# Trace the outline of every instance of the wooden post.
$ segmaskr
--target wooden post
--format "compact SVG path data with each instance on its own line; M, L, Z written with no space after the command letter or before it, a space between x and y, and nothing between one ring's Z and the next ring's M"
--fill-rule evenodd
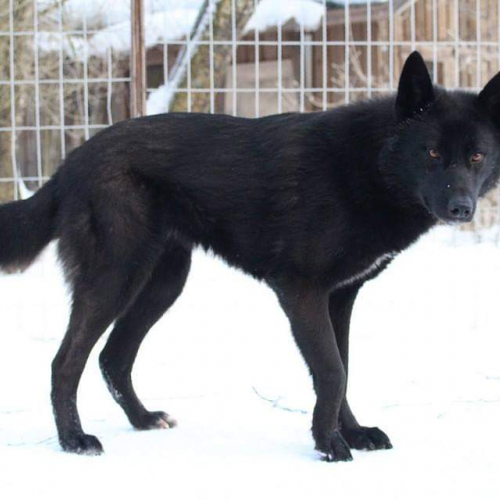
M145 44L144 21L144 4L143 0L131 0L131 100L131 117L138 117L146 115L146 59Z

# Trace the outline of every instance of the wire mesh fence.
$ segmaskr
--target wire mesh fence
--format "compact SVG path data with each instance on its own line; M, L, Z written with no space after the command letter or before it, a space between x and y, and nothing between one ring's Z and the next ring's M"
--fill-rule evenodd
M90 10L91 3L60 0L1 0L0 7L0 194L2 201L21 197L23 188L36 189L54 172L60 162L71 150L114 121L128 117L129 69L129 56L113 51L111 47L100 48L99 39L103 33L113 22L109 12Z
M412 50L420 50L436 84L477 91L500 69L500 0L115 0L111 5L103 0L0 0L0 199L5 200L22 197L24 188L34 189L45 181L69 152L101 129L133 114L130 97L140 86L133 65L140 64L147 88L139 90L139 98L145 97L147 114L174 111L199 111L251 117L290 111L320 111L361 99L378 96L394 90L404 60ZM493 193L482 205L476 224L483 228L498 224L500 214L498 193ZM137 36L137 22L130 15L139 4L143 10L144 36ZM137 59L138 50L145 56Z

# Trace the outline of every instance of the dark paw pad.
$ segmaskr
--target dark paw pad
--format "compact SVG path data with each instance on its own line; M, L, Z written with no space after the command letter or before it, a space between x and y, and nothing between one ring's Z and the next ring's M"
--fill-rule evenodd
M85 455L99 455L103 453L103 448L100 442L95 436L84 434L78 434L68 437L60 439L60 443L64 451Z
M342 430L342 434L351 448L359 450L372 450L391 449L392 445L387 435L377 427L361 427L351 430Z
M318 446L317 449L321 452L322 456L322 460L329 462L348 461L352 461L352 456L348 445L338 430L334 430L327 446Z
M133 422L134 427L139 430L166 429L171 428L176 426L177 424L176 420L166 413L159 411L154 412L148 412Z

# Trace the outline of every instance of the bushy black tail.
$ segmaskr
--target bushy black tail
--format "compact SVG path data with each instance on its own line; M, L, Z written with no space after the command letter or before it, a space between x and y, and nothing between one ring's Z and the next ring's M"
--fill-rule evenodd
M56 223L56 215L58 207L55 184L57 180L53 177L29 199L7 203L0 206L0 270L8 272L19 270L23 270L29 266L43 249L55 237Z

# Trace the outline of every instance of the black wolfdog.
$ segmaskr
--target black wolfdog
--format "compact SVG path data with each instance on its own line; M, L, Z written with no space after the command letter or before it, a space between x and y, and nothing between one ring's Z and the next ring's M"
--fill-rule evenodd
M64 450L94 454L103 452L99 440L83 432L76 406L77 385L93 345L114 320L114 328L100 357L100 365L113 396L136 429L172 427L176 422L163 412L148 412L136 395L131 380L132 365L144 336L181 293L189 270L191 250L197 245L210 249L236 267L270 284L290 321L295 340L311 371L317 396L312 428L316 447L328 461L351 460L350 449L390 449L390 439L378 428L360 427L346 400L349 322L356 294L366 280L374 278L394 257L438 221L461 222L473 219L477 198L494 186L500 174L500 73L477 95L458 91L450 92L433 87L423 59L415 51L404 64L397 95L319 113L291 114L252 119L196 114L167 114L125 121L105 130L71 153L53 178L30 199L7 204L0 208L0 265L5 269L28 266L51 239L58 238L60 255L73 293L73 306L68 330L53 364L52 400L60 442Z

